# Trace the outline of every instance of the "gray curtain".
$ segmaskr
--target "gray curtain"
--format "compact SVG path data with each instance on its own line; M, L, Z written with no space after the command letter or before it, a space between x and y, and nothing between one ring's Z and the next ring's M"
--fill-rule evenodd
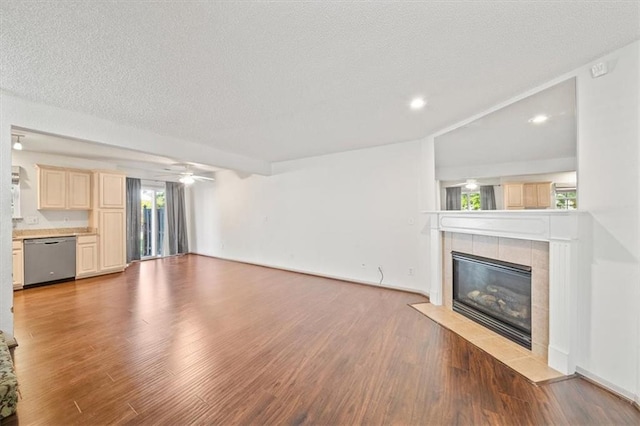
M446 210L461 210L461 195L462 191L461 187L446 187Z
M481 210L496 210L496 204L494 187L490 185L486 186L480 186L480 202Z
M140 179L132 178L126 178L126 240L127 264L135 260L140 260L141 240L141 215L140 211L141 201L141 183Z
M186 222L185 196L184 185L180 183L170 182L166 182L166 206L168 229L167 227L169 248L169 255L188 253L188 242Z

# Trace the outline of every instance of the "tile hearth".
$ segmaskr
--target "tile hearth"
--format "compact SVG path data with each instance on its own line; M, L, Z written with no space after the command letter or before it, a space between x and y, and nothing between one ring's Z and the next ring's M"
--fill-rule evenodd
M497 359L534 383L563 378L565 375L547 366L546 360L533 354L515 343L451 310L443 306L437 306L430 303L421 303L410 306L444 327L455 333Z

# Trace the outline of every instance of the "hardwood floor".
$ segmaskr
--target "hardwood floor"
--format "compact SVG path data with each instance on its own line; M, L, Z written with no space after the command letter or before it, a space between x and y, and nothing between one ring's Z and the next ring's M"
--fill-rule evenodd
M192 255L135 263L125 273L21 291L15 294L15 332L19 345L13 354L22 394L17 415L2 424L301 424L345 425L358 424L640 424L640 413L625 401L579 378L537 387L474 346L406 305L427 300L422 296Z

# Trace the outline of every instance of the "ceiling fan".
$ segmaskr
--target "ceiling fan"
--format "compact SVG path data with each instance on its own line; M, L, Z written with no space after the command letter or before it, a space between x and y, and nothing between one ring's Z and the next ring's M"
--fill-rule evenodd
M459 186L465 187L463 188L470 190L474 190L478 189L481 184L475 179L466 179L466 181L458 184L452 185L450 185L454 187Z
M166 168L166 170L174 174L158 176L156 177L159 178L170 176L173 177L177 175L178 177L178 181L186 185L190 185L197 181L214 181L215 179L207 176L197 175L191 170L191 166L187 164L182 164L178 167L185 170L183 171L175 170L171 168Z

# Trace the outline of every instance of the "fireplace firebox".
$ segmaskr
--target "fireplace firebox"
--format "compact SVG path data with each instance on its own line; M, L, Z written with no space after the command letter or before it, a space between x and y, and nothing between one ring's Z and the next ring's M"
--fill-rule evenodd
M479 323L528 349L531 349L531 267L459 252L452 251L453 269L453 310Z

